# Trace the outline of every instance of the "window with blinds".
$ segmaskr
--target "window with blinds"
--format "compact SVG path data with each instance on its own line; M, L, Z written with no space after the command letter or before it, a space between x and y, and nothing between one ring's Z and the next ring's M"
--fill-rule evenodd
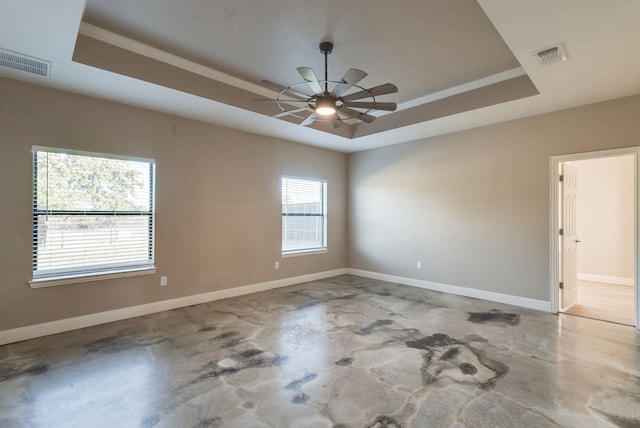
M282 177L282 253L286 254L310 251L325 250L327 246L326 241L326 199L327 185L326 181L286 177Z
M33 280L61 279L140 270L154 268L154 194L155 164L153 160L124 158L116 156L57 149L46 147L33 147Z

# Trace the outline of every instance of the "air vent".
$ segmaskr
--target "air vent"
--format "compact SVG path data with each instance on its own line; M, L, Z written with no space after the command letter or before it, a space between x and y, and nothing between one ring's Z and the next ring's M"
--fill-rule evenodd
M554 63L563 61L567 59L566 53L561 43L541 50L534 53L540 63L544 65L548 65Z
M46 61L24 55L16 52L0 49L0 66L32 74L49 78L51 70L51 63Z

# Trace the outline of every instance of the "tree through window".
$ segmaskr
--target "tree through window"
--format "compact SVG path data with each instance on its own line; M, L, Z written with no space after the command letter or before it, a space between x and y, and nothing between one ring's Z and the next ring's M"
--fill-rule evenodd
M70 151L45 147L33 147L33 279L52 279L153 268L154 258L153 238L154 234L154 193L155 165L152 160L124 158L110 155Z

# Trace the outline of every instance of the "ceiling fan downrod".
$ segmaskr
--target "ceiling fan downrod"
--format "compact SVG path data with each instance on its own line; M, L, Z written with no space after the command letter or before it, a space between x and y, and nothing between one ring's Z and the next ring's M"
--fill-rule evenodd
M325 94L327 95L329 94L328 87L328 56L331 52L332 53L333 48L333 44L332 42L324 41L326 42L321 42L319 47L322 54L324 55L325 59Z

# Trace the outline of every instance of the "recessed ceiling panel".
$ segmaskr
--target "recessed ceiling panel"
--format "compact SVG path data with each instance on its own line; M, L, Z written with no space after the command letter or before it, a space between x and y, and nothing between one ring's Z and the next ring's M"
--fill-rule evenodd
M176 55L253 82L265 79L287 85L301 81L296 69L301 66L312 67L321 75L324 67L323 58L318 49L319 41L334 40L335 48L330 57L330 79L338 80L348 68L357 68L367 71L365 86L369 87L392 81L400 88L393 101L401 103L520 66L478 4L470 0L416 0L397 2L378 0L366 0L301 2L297 0L240 0L224 2L195 0L88 0L84 21Z

